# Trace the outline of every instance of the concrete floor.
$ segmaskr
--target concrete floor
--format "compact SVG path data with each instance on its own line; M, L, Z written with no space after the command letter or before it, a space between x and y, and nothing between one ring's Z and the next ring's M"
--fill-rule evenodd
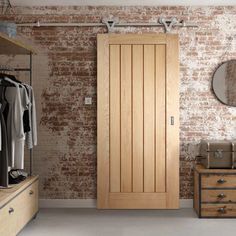
M235 235L236 229L236 219L198 219L192 209L170 210L149 210L151 211L145 210L126 210L122 211L87 209L42 209L35 220L29 223L19 235L20 236L186 236L230 236Z

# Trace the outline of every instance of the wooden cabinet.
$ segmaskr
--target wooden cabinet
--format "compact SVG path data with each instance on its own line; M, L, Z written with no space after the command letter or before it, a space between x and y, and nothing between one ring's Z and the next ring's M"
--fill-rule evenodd
M216 189L212 190L204 189L201 192L201 197L203 202L212 202L210 203L219 202L236 202L236 190L226 189Z
M97 123L98 183L98 204L98 208L105 209L175 209L179 207L179 89L178 35L168 34L104 34L98 36L98 69L97 92L98 96Z
M236 169L207 169L200 165L196 165L194 172L194 208L200 218L219 218L236 217Z
M29 221L37 214L38 210L38 177L30 177L26 180L10 189L1 189L0 192L0 235L12 236L16 236Z
M236 180L235 175L230 175L228 174L226 175L222 173L222 174L207 174L202 176L202 188L236 188Z
M209 217L221 218L232 217L236 217L236 204L229 204L231 203L223 204L217 204L211 203L213 204L202 204L201 207L201 213L202 217Z

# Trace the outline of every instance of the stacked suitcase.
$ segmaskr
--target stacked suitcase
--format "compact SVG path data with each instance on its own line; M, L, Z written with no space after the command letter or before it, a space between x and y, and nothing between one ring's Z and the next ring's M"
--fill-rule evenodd
M225 168L233 168L233 170L236 166L235 160L236 156L236 140L234 141L220 141L206 140L202 140L200 144L200 151L199 160L202 165L206 168L214 168L218 169Z

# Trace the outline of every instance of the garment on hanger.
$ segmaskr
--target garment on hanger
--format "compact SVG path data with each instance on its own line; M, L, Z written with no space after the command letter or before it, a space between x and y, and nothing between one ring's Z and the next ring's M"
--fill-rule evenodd
M30 115L29 112L29 107L28 110L25 110L23 116L24 132L26 133L30 131L30 122L29 118L30 120L29 115ZM29 98L29 92L27 87L26 84L22 84L25 88L28 96ZM30 102L29 105L30 107Z
M2 96L0 99L0 186L7 187L8 185L8 150L7 137L7 133L5 121L3 113L7 105L7 103ZM0 90L2 90L5 88L1 87L0 86ZM2 93L0 92L0 94L4 94Z
M12 75L7 75L0 72L0 186L7 186L9 182L13 183L17 183L25 179L24 174L14 179L15 175L14 173L20 173L19 170L24 168L24 148L25 144L30 149L37 144L37 135L36 112L34 96L32 87L19 81ZM8 174L9 168L14 170ZM8 181L10 177L11 181Z
M9 166L16 169L24 169L24 148L25 138L23 118L24 111L28 109L29 101L28 95L26 90L24 86L20 86L17 82L12 81L9 78L5 77L5 80L15 85L15 87L7 87L5 93L5 97L9 104L9 111L7 121L8 144L9 146Z
M27 149L31 149L34 148L32 147L37 145L37 129L36 112L35 101L33 89L31 86L23 83L23 84L26 88L28 93L30 102L29 105L29 123L30 131L26 132L26 146L29 148Z

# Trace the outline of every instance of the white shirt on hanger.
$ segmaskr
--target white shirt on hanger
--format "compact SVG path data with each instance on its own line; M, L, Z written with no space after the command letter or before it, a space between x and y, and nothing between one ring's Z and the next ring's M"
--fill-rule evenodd
M23 117L24 111L28 109L29 101L28 95L26 90L24 86L20 87L20 85L8 78L4 79L15 85L15 87L7 87L5 94L5 96L9 104L9 111L7 121L7 127L9 151L9 166L16 169L24 169L24 149L25 137L23 121Z

